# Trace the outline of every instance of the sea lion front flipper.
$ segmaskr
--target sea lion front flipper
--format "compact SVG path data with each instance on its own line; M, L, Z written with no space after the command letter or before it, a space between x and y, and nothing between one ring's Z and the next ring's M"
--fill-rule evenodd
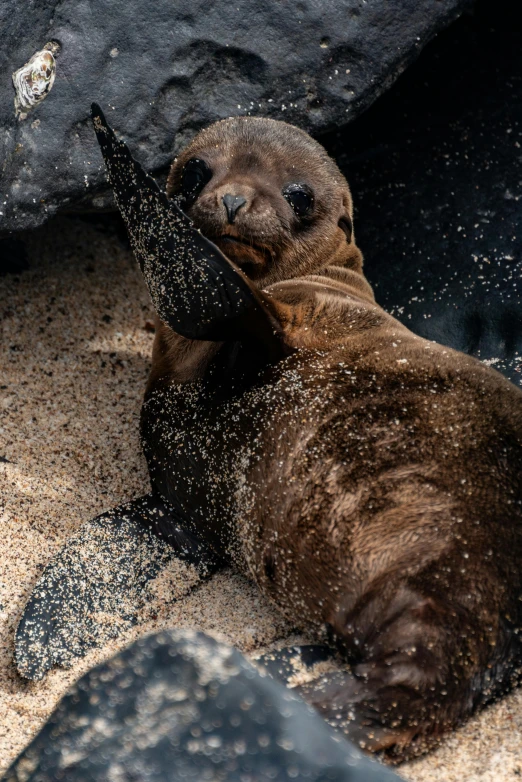
M190 219L173 200L169 200L152 179L133 158L125 144L117 139L97 104L92 104L92 119L117 204L126 224L133 249L141 268L155 308L161 320L177 333L189 339L217 341L236 340L251 340L261 345L273 360L291 353L284 343L275 305L209 240L194 227Z
M33 680L41 679L50 668L56 665L68 667L75 658L119 635L122 630L136 624L138 612L145 602L144 588L174 556L196 566L202 577L219 568L220 560L191 533L176 525L170 510L157 495L149 494L120 506L85 523L48 565L35 587L18 625L15 643L15 663L20 675Z

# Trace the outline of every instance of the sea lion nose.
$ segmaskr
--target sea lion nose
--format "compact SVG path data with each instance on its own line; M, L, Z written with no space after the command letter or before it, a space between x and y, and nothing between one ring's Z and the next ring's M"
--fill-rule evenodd
M227 212L228 220L230 224L234 223L235 217L238 210L247 203L247 199L245 197L238 195L233 195L228 193L223 196L222 200Z

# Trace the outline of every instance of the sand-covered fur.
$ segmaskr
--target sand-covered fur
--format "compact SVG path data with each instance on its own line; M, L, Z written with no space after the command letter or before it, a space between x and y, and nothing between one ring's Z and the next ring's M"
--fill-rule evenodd
M130 252L122 247L115 233L62 218L37 231L30 243L31 270L18 279L11 277L0 279L1 350L1 382L0 455L8 457L10 464L0 463L0 512L4 533L0 540L1 597L0 655L0 766L4 769L35 734L67 688L81 673L137 636L157 628L182 626L220 632L231 642L248 652L279 638L279 644L292 641L289 630L257 589L232 571L223 572L185 597L179 586L190 576L182 565L155 585L157 599L139 627L105 648L76 663L70 671L53 670L42 683L28 684L18 677L12 664L14 631L24 604L44 566L84 521L130 497L148 491L146 465L139 448L138 421L143 386L149 369L153 336L145 328L153 315L145 288ZM522 692L518 690L476 716L427 757L401 767L400 774L417 782L518 782L521 771ZM179 602L168 602L174 594Z

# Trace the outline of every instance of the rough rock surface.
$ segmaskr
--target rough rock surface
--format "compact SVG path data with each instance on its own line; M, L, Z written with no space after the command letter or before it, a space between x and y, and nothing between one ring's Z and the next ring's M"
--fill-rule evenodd
M293 3L218 0L210 5L204 0L163 0L147 5L119 0L107 4L101 0L55 0L22 6L12 0L0 0L0 210L0 233L37 226L58 209L86 199L97 207L105 202L95 195L104 187L104 170L88 117L90 102L96 99L111 119L111 109L134 152L148 171L158 171L169 163L174 149L182 146L205 123L234 114L252 113L286 119L316 133L352 119L382 93L417 55L425 43L469 4L469 0L345 0L331 5L304 0ZM56 79L48 96L25 116L15 116L12 74L48 43L57 42Z
M391 782L400 779L390 770L369 759L330 728L305 703L280 684L257 671L237 650L194 631L167 631L141 639L101 666L91 670L71 688L36 738L8 770L3 781L52 782L63 779L71 782L144 780L195 780L253 782L295 780L343 782Z
M522 386L522 61L520 57L522 32L516 18L517 6L509 0L499 0L493 19L489 1L479 0L473 16L464 16L428 46L414 66L402 76L395 86L354 123L322 140L338 161L351 184L356 209L355 234L365 256L365 270L380 304L420 335L479 357Z

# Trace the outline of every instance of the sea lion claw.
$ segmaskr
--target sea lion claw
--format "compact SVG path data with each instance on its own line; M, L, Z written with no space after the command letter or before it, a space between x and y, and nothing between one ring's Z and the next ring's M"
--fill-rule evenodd
M291 352L282 339L282 331L274 306L222 252L219 248L198 230L176 202L160 191L154 179L147 174L107 123L99 106L93 102L91 111L94 128L104 159L116 202L126 224L132 247L145 279L154 306L161 320L177 333L189 339L218 341L251 339L264 346L272 358L283 357Z
M100 646L137 622L138 612L145 602L144 587L175 556L200 566L202 576L217 567L218 561L193 535L175 524L169 510L158 496L149 494L118 507L84 524L47 566L29 598L16 632L15 647L15 664L19 673L27 679L40 680L52 666L70 667L75 658L83 656L91 649Z

